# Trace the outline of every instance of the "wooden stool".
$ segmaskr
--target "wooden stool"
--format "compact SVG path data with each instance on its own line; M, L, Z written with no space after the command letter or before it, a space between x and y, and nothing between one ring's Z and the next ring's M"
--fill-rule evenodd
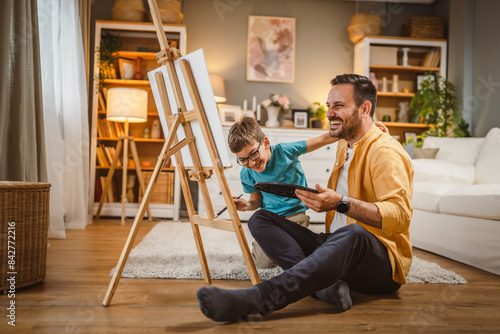
M11 287L11 282L6 279L15 277L15 289L32 285L44 280L46 276L46 262L49 216L50 183L44 183L0 181L0 291L8 291Z

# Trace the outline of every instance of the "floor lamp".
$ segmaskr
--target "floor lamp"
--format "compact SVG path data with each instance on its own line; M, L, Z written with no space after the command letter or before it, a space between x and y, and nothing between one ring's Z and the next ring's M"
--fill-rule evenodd
M109 121L124 123L124 131L123 136L119 137L112 163L103 190L103 194L106 194L112 183L113 175L121 152L123 148L122 167L123 165L121 202L122 202L121 224L124 225L125 221L125 209L127 186L128 150L129 145L132 154L139 184L143 193L145 193L145 187L134 138L129 135L129 123L139 123L147 121L147 111L148 93L144 90L133 88L109 88L107 92L107 106L106 119ZM98 219L102 208L105 196L101 196L99 206L96 215L96 219ZM151 221L151 214L148 206L147 212L148 217Z

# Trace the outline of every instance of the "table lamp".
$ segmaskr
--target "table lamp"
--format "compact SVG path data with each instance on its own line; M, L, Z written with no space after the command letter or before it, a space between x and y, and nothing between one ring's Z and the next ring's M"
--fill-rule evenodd
M215 102L217 103L221 103L226 101L226 97L224 83L222 76L213 74L209 74L210 80L214 95Z
M123 136L119 138L116 148L116 152L114 157L104 186L103 193L106 193L111 185L113 176L120 153L123 147L122 167L123 165L122 182L122 192L121 197L122 207L121 224L124 225L125 221L125 209L127 186L128 150L129 145L133 157L138 180L142 191L145 193L145 188L134 138L129 135L129 123L139 123L147 121L148 98L147 91L135 88L109 88L107 92L107 108L106 117L108 121L119 122L124 123L124 132ZM102 196L99 205L96 215L97 220L103 205L104 196ZM151 219L151 214L148 207L148 218Z

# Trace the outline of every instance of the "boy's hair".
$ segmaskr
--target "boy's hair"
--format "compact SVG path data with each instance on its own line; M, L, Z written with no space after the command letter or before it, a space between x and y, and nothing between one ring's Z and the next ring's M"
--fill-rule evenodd
M353 85L354 89L354 98L357 109L363 102L367 101L371 102L372 106L370 113L372 119L375 112L375 110L377 99L377 91L371 80L365 76L361 76L356 74L344 74L337 76L331 80L331 85L349 84Z
M245 146L254 142L260 142L265 136L255 118L249 117L242 117L240 120L232 125L229 131L228 138L228 144L230 149L232 153L237 153L243 150Z

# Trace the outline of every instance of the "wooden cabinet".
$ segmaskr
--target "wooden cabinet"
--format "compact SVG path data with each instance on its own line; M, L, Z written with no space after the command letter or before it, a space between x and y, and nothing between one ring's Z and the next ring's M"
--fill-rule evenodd
M332 170L335 161L336 153L337 143L333 143L325 146L313 152L304 154L299 157L307 179L308 185L313 188L316 183L326 186ZM273 145L283 142L290 142L309 139L318 136L327 130L297 129L269 128L262 127L263 131ZM243 193L245 200L249 198L249 194L244 194L240 179L240 171L242 167L236 163L236 156L229 151L230 160L232 164L232 168L226 169L225 174L232 196L237 196ZM212 176L207 183L215 213L226 206L216 177ZM325 213L318 213L312 210L308 210L307 213L311 218L311 222L324 223ZM238 212L238 213L241 220L247 221L255 211ZM200 214L205 215L204 203L199 195L200 200L199 202ZM227 143L229 127L223 127L223 132ZM229 219L229 214L226 212L219 217L223 219Z
M418 78L428 72L437 73L446 78L447 58L447 44L446 40L423 39L381 36L367 36L355 45L354 52L354 73L371 77L375 76L378 87L376 114L377 120L383 120L384 116L389 117L391 121L384 121L392 136L398 136L400 142L404 142L404 132L411 132L422 133L428 129L427 124L414 123L409 112L401 120L400 103L405 103L409 104L417 89ZM394 85L393 79L397 79L396 89L393 89Z
M93 91L91 108L92 112L91 125L91 150L89 211L94 214L101 196L106 196L106 200L100 216L121 216L121 166L115 171L113 189L110 194L102 194L103 181L109 171L109 158L113 156L118 139L124 127L117 123L106 121L106 95L107 89L115 87L128 87L141 89L148 92L148 115L146 123L130 123L130 135L135 139L143 176L147 184L157 161L158 156L165 141L159 120L158 114L147 76L147 72L158 67L155 55L160 49L155 29L153 23L143 23L112 21L96 21L95 38L94 70ZM150 206L153 217L178 218L180 193L179 182L173 167L165 167L157 182ZM99 77L100 69L99 54L102 37L111 35L118 37L121 46L115 54L114 70L109 73L105 79ZM132 175L127 193L128 202L126 208L126 216L135 216L143 194L139 191L138 180L132 182L136 174L133 162L130 158L126 175ZM163 25L170 44L179 49L184 56L186 50L186 28L182 25ZM153 139L146 133L151 133L157 124L160 130L160 138ZM139 69L141 80L135 80L130 77L130 71L136 72Z

